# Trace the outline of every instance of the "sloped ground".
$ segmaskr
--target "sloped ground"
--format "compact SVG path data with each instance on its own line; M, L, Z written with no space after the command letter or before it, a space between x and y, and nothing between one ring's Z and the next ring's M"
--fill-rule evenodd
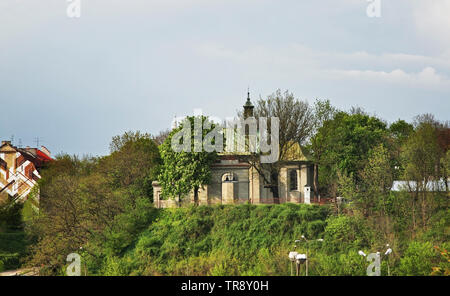
M2 272L1 271L0 276L38 276L38 269L31 269L27 268L29 269L21 269L13 270Z

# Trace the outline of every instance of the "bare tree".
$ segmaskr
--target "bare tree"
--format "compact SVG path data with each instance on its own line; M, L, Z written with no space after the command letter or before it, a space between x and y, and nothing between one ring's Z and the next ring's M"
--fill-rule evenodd
M270 95L265 99L260 98L256 104L254 116L257 120L262 117L268 118L268 129L270 132L270 117L277 117L279 120L279 153L278 157L279 161L274 163L261 164L259 154L253 154L249 156L242 157L242 160L247 162L258 171L263 178L266 184L274 188L276 187L275 181L281 167L280 161L284 160L286 155L293 146L297 144L304 144L310 137L315 127L315 119L313 110L306 101L302 101L295 98L293 94L288 91L283 92L279 90Z
M167 129L166 130L160 131L158 135L152 137L152 138L159 147L166 139L169 135L171 130Z

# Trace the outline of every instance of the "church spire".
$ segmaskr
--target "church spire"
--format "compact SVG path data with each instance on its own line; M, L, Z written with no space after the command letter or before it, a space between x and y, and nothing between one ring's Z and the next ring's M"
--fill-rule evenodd
M249 118L247 117L252 117L254 116L253 113L254 106L253 105L251 102L250 97L250 92L248 88L247 96L247 100L244 106L244 119Z

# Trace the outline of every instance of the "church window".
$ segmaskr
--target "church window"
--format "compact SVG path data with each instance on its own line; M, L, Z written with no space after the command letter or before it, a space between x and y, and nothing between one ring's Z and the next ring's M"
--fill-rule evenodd
M297 170L291 170L289 174L290 186L290 191L297 191L298 189L298 179Z

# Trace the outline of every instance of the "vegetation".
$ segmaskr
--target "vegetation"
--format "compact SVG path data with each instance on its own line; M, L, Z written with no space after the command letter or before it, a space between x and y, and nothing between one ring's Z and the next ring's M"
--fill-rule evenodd
M0 207L0 272L6 270L17 268L22 264L23 259L26 255L26 251L29 241L24 229L22 221L22 214L23 204L15 204L10 201Z
M203 148L203 142L207 140L206 135L215 129L215 125L209 121L205 116L199 117L187 117L181 125L173 130L159 147L163 164L160 166L158 178L162 187L162 197L167 198L176 197L179 201L193 191L195 204L198 204L198 193L200 188L209 182L211 177L210 166L214 163L218 153L214 151L206 151ZM172 142L176 143L183 147L183 150L175 151L172 146ZM201 128L201 134L197 137L196 133L195 120ZM208 142L214 145L215 137ZM202 127L210 125L208 129ZM223 137L222 133L217 136ZM181 135L184 137L177 137Z
M449 123L439 122L430 115L418 116L413 124L401 120L390 124L357 108L346 112L335 108L327 101L317 101L314 107L294 99L292 94L278 92L257 104L257 115L279 115L284 118L283 143L300 142L306 144L315 165L315 194L324 197L333 197L335 202L327 206L286 204L279 205L199 206L195 205L173 209L155 209L152 204L153 197L152 182L157 179L163 184L164 198L181 198L209 183L209 168L216 156L214 152L174 152L171 141L183 127L155 136L131 131L112 139L110 155L98 158L83 158L61 155L41 173L39 214L35 213L30 205L5 205L0 208L0 270L16 268L22 264L40 268L40 274L61 275L65 273L67 255L74 252L82 256L83 274L94 275L290 275L290 263L286 255L294 249L294 241L303 235L310 241L297 243L296 251L310 254L310 275L365 275L368 263L357 252L384 252L388 243L394 251L387 260L382 260L382 274L386 274L388 267L392 275L450 275L449 247L450 223L448 174L450 170ZM399 191L391 191L393 180L411 181ZM206 133L216 128L211 124L201 137L203 142ZM196 144L182 141L192 150ZM202 125L209 121L206 117L200 117ZM187 119L192 126L196 118L192 117ZM338 203L338 196L346 198ZM195 136L191 129L189 137ZM298 131L305 126L307 131Z

